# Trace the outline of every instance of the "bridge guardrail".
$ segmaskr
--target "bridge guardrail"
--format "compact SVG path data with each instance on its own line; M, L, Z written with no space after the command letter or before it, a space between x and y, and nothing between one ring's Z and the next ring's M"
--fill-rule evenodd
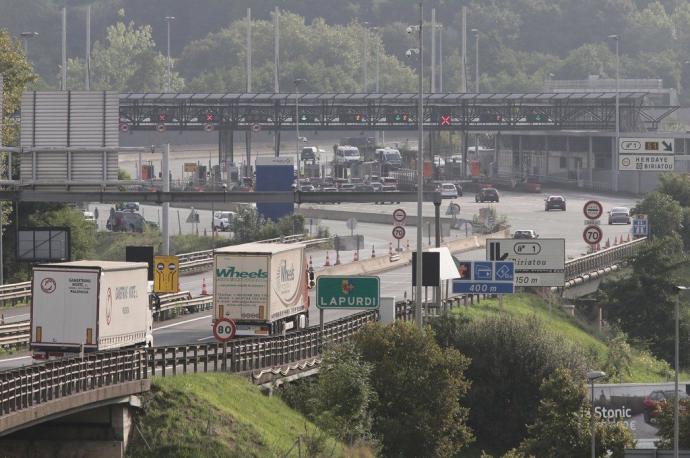
M636 254L647 240L646 237L612 247L593 253L565 262L565 278L567 282L578 277L619 263Z

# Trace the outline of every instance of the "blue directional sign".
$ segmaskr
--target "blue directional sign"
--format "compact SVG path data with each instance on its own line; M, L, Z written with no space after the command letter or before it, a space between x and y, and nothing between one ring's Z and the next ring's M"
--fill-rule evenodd
M514 261L458 261L460 278L453 280L453 293L467 293L476 294L480 293L491 294L512 294L514 291L513 280L514 282Z
M632 221L632 228L633 236L640 237L649 236L649 226L648 222L647 215L635 215Z

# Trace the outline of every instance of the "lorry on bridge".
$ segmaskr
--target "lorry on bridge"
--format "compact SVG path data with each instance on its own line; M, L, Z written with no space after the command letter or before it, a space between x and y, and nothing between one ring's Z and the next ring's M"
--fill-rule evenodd
M153 322L149 299L148 263L97 261L78 261L35 265L33 269L32 280L31 325L30 345L34 359L43 360L58 358L69 354L153 345L152 326Z
M248 243L216 249L214 256L214 321L224 318L231 319L236 323L236 336L255 336L276 335L292 329L302 329L308 327L308 312L309 306L305 249L303 244L258 243Z

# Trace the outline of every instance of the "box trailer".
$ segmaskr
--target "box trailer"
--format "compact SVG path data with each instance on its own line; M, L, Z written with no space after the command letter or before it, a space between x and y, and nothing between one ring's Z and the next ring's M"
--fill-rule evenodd
M149 305L147 263L95 261L76 261L61 263L36 265L33 269L32 282L31 326L31 347L35 359L46 359L63 356L67 353L97 351L139 346L152 346L152 317Z
M303 244L250 243L216 249L214 257L214 319L229 318L237 324L237 336L275 335L291 329L302 329L308 326L308 309L307 268Z

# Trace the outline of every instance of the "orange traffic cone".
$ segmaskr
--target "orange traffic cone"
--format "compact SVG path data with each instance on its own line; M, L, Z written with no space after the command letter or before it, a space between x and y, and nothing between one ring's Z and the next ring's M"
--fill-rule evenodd
M393 254L393 249L392 242L389 242L389 256L392 256Z
M629 232L627 238L627 242L630 242L631 241L631 237Z
M618 237L616 236L615 235L614 240L613 246L617 246L618 244Z
M376 257L375 251L375 247L372 243L372 253L371 257L374 258Z
M312 270L313 272L313 267L312 256L309 256L309 270Z
M341 261L340 263L339 251L336 251L336 259L334 265L340 265Z
M600 251L601 249L600 243L597 243L596 246L596 251Z
M610 239L608 238L607 237L607 241L604 248L607 249L605 248L610 248L611 244L610 246Z
M205 277L203 277L202 280L202 288L201 295L204 296L210 295L209 294L207 290L207 287L205 279Z
M326 258L325 260L324 267L327 267L331 265L330 262L329 253L327 250Z
M408 238L406 241L406 250L409 251L410 249L410 243Z

